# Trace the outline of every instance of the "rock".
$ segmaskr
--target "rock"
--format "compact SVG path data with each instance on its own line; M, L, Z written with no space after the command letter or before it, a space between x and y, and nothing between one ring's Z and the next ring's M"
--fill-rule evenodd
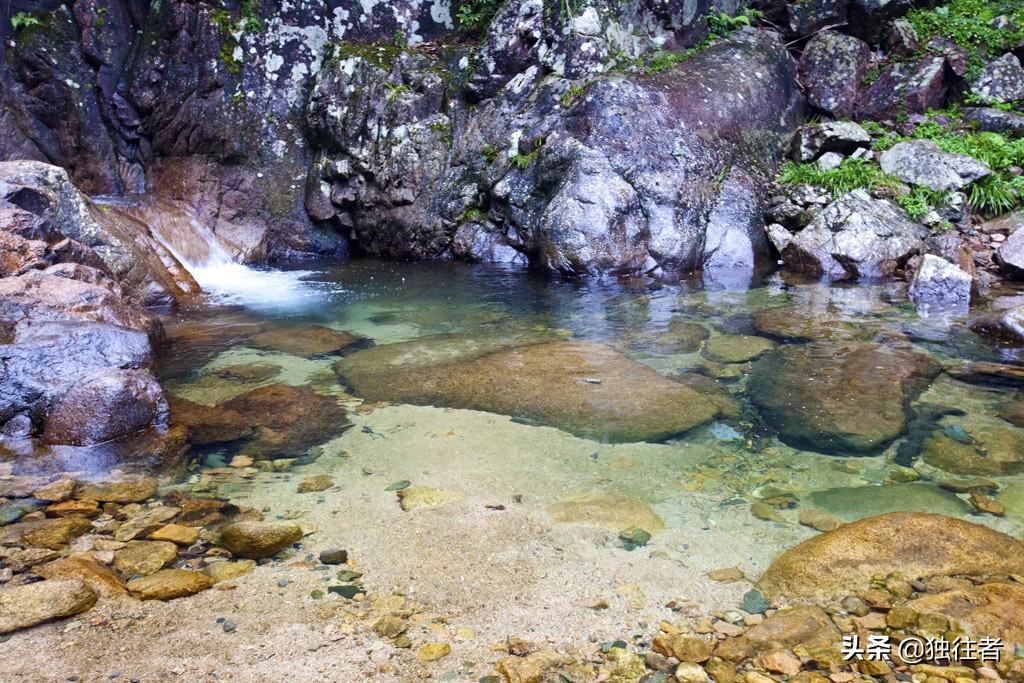
M177 524L167 524L149 534L148 538L153 541L166 541L182 546L191 546L199 539L200 533L198 529Z
M131 580L127 584L128 591L135 597L142 600L158 600L165 601L193 595L214 586L214 580L203 574L181 569L163 569L151 575Z
M503 683L542 683L548 671L563 664L563 657L552 650L542 650L523 657L510 657L499 659L495 665L495 669L502 678Z
M1006 511L1004 506L991 497L972 492L969 497L970 503L978 512L990 514L996 516L1003 516Z
M350 425L344 409L339 406L334 398L321 395L307 387L297 387L280 384L274 384L258 388L222 403L217 406L240 414L254 430L254 436L239 447L239 453L260 460L294 457L305 455L309 448L338 435Z
M56 551L38 548L27 548L6 556L3 563L5 567L10 569L15 572L21 572L36 566L44 564L59 558L61 554Z
M899 19L906 14L912 5L911 0L851 0L849 7L849 27L853 34L865 41L872 44L878 44L882 38L886 28L894 23L906 23Z
M843 524L843 522L829 514L820 510L810 509L801 509L797 518L800 525L809 527L819 531L831 531L836 529Z
M928 464L953 474L980 476L1004 476L1024 472L1024 430L1011 427L1001 420L979 417L960 418L961 424L948 426L935 431L921 443L922 459Z
M383 615L374 625L374 631L380 636L386 638L393 639L406 632L409 628L408 622L400 618L393 615Z
M335 481L334 477L327 475L313 475L306 478L297 486L297 493L303 493L322 492L334 486Z
M234 580L252 572L256 565L254 560L243 559L243 560L224 562L216 562L209 564L203 569L203 573L211 579L216 584L221 582Z
M987 313L974 317L968 321L968 327L977 334L996 341L1018 345L1024 344L1024 306L1019 306L1004 311Z
M115 540L124 542L148 535L156 531L180 513L181 509L167 506L158 506L146 509L132 515L114 531Z
M401 507L405 511L438 507L463 500L465 495L458 493L441 491L425 486L416 486L400 489L397 493Z
M991 170L983 163L967 155L946 152L934 142L930 140L912 140L895 144L881 155L880 162L883 171L906 182L938 191L949 191L961 189L970 183L991 174Z
M710 338L704 345L701 354L709 360L720 363L741 363L754 360L766 352L778 346L773 342L762 337L743 335L722 335Z
M912 301L916 303L944 305L965 308L970 304L972 281L971 275L943 258L926 253L921 259L913 277L908 293Z
M829 26L846 25L849 2L845 0L812 0L807 2L794 3L785 5L786 12L788 19L788 28L794 36L804 36L811 35Z
M843 342L816 342L800 346L786 346L767 353L755 362L747 387L750 398L761 411L761 419L780 432L780 437L788 442L817 449L828 454L860 454L878 452L901 434L907 425L906 408L910 401L928 386L939 371L939 367L930 357L907 348Z
M866 332L863 327L845 318L841 313L825 308L796 305L785 305L760 310L755 313L752 322L756 331L767 336L787 342L803 342L815 340L866 340L870 338L870 332Z
M914 114L925 114L930 109L940 109L945 101L952 75L946 57L942 55L931 55L924 57L915 64L911 62L894 62L882 72L878 79L860 93L855 109L855 117L859 120L879 120L894 121L899 115Z
M653 639L652 648L657 652L667 657L674 657L681 662L688 662L699 663L707 661L711 656L716 642L693 636L687 636L680 634L661 634Z
M628 551L632 551L638 548L645 546L651 539L651 534L645 530L637 527L629 527L619 533L618 539L622 548Z
M906 607L920 614L943 614L963 624L967 633L976 637L1000 638L1006 643L1024 643L1024 586L1014 583L987 583L979 586L926 595L906 603Z
M8 633L60 618L71 616L88 610L96 603L97 595L85 582L78 580L53 580L17 586L0 591L0 633Z
M675 670L675 677L677 681L684 683L706 683L708 680L708 674L699 664L688 662L682 662Z
M913 221L905 211L888 201L872 199L864 190L855 190L831 202L807 228L796 234L780 255L788 267L814 277L828 276L833 278L874 277L890 276L918 250L928 233L927 228Z
M46 512L47 516L54 517L63 517L76 516L90 518L100 515L102 511L97 502L90 500L68 500L47 507Z
M422 646L417 653L420 659L426 662L433 662L448 656L451 652L451 646L446 643L433 643Z
M79 517L67 517L63 518L21 522L4 527L0 527L0 545L23 544L32 547L53 550L59 550L65 547L80 536L92 530L92 524L86 519Z
M761 655L754 660L758 667L770 672L783 674L789 676L794 676L800 672L802 667L799 660L784 651L776 650Z
M869 148L871 144L871 137L867 130L856 123L849 121L833 121L803 127L799 131L794 149L797 160L804 162L811 161L826 153L833 152L848 155L861 148ZM785 225L792 229L805 227L805 225Z
M806 605L799 605L781 609L747 631L742 636L721 642L715 652L716 656L731 662L737 662L743 659L782 648L791 649L799 646L809 651L827 647L841 640L841 634L821 607Z
M268 349L287 354L308 358L332 355L342 355L373 346L373 341L348 332L317 325L298 328L281 328L256 335L251 341L252 345L258 348Z
M297 524L282 522L267 522L245 521L231 524L223 528L218 544L232 552L245 558L258 559L271 556L288 546L301 540L303 532Z
M838 596L856 586L867 586L873 575L899 572L913 579L960 575L1018 574L1024 569L1024 545L1009 536L976 524L944 516L910 512L896 512L860 520L814 537L787 551L774 560L756 585L770 600L784 595L790 598L825 598Z
M348 560L348 553L346 550L337 548L322 550L319 555L319 560L322 564L331 565L337 565L346 564Z
M74 493L77 483L74 479L63 478L39 488L32 492L32 497L41 500L56 503L68 500Z
M43 437L44 443L79 446L95 445L131 434L152 426L166 425L167 405L160 386L147 370L104 370L81 379L81 383L66 394L47 421Z
M998 133L1010 138L1017 138L1024 137L1024 115L993 108L979 107L969 107L962 110L964 118L980 131Z
M1024 279L1024 230L1014 230L998 247L995 259L1004 273L1015 279Z
M171 423L184 426L188 432L188 442L194 445L204 445L234 441L251 436L255 430L248 419L240 413L215 406L202 405L174 396L168 396L167 401L169 406Z
M754 589L744 594L740 607L745 612L749 615L758 615L764 613L770 608L770 604L766 601L763 595L758 590Z
M766 234L769 240L776 252L781 252L789 243L792 239L793 235L788 229L776 223L771 223L766 228Z
M126 577L133 577L137 575L150 575L167 566L177 559L177 547L174 543L163 541L131 541L123 548L115 552L114 559L114 566Z
M798 74L810 104L819 110L837 119L846 119L853 115L858 88L871 65L871 52L868 44L857 38L832 31L821 31L813 36L805 47L799 62Z
M751 512L754 517L760 520L783 524L787 521L779 515L773 507L763 503L752 503L750 507Z
M52 580L78 580L82 581L99 596L105 598L117 598L127 594L124 580L109 568L88 557L82 556L70 556L52 561L32 569L33 573L45 579Z
M79 500L94 500L101 503L110 502L122 504L143 502L156 495L158 484L156 479L149 477L138 477L134 478L128 478L122 481L97 483L87 482L83 483L75 493L75 498Z
M970 86L971 93L985 100L990 100L1003 103L1024 100L1024 70L1018 57L1013 52L1009 52L998 59L987 64L978 78Z
M389 401L479 410L533 419L586 438L620 441L658 440L679 434L713 419L719 410L712 401L692 389L672 381L601 344L589 342L556 342L500 351L466 360L409 368L366 368L343 359L334 367L358 396L370 401ZM587 382L588 378L601 378L601 383ZM354 362L361 354L351 356Z
M664 523L647 505L629 499L600 492L595 492L550 505L548 511L556 523L581 524L602 527L617 532L627 528L638 527L652 533L658 533L664 530Z
M957 495L930 484L915 483L876 486L865 486L843 487L811 492L801 496L801 500L832 515L843 522L850 522L867 517L893 512L926 512L964 518L971 510Z

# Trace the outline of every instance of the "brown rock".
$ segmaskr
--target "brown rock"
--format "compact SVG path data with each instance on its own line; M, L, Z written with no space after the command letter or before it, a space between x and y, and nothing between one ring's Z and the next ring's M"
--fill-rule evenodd
M543 650L524 657L511 657L500 659L495 665L495 669L502 678L503 683L543 683L545 675L552 669L563 664L563 658L555 652L550 650Z
M809 527L822 532L828 531L832 531L842 526L843 522L829 514L817 509L801 509L797 518L800 525Z
M148 538L153 541L168 541L183 546L190 546L199 539L200 533L198 529L177 524L168 524L149 534Z
M306 478L297 486L297 492L301 494L303 493L320 492L324 491L332 487L335 481L334 477L327 475L314 475Z
M801 671L801 662L791 655L784 651L776 650L761 655L755 659L755 663L761 668L770 672L784 674L790 676L794 676Z
M136 575L150 575L167 566L177 559L177 547L174 543L159 541L130 541L124 548L115 552L114 559L114 565L125 577L132 577Z
M71 543L75 539L91 530L93 525L86 519L79 517L67 517L69 518L47 519L17 523L0 529L0 544L13 544L22 543L29 546L54 550L59 550Z
M252 340L253 346L308 358L329 355L341 355L372 346L372 341L345 331L341 331L318 325L310 325L299 328L282 328L256 335Z
M4 560L4 565L16 573L20 572L33 567L47 563L58 558L60 555L57 551L40 548L28 548L7 556Z
M791 649L798 646L811 650L826 647L841 640L841 634L832 623L828 615L819 606L800 605L781 609L746 632L742 637L722 641L714 653L725 660L734 662L772 650L781 649Z
M97 599L96 593L83 581L75 580L55 580L17 586L0 592L0 634L14 631L55 619L74 615L90 609L95 603Z
M69 499L73 494L77 485L76 481L72 479L64 478L51 483L39 488L32 492L32 497L49 502L58 503Z
M997 516L1003 516L1006 511L1005 507L990 496L981 495L976 493L970 493L970 500L971 503L977 511Z
M75 579L83 581L98 595L105 598L117 598L127 594L124 581L113 571L104 565L88 557L82 556L73 556L59 559L34 568L32 572L48 580L62 580Z
M206 406L174 396L167 396L170 410L170 421L174 424L183 425L187 430L189 444L200 445L235 441L252 435L255 429L241 413L216 406Z
M709 659L715 647L715 642L696 637L679 634L663 634L654 638L652 646L655 651L667 657L674 657L681 662L688 662L701 663Z
M144 537L160 528L182 511L178 508L163 506L158 506L143 511L131 517L118 528L114 535L116 540L126 542L139 537Z
M221 546L242 557L256 559L272 556L284 548L300 540L304 534L297 524L282 522L267 522L247 521L230 524L222 530L219 542Z
M45 511L48 517L70 517L75 516L89 518L98 516L102 511L96 501L90 500L67 500L48 506Z
M792 598L835 597L856 586L866 586L874 575L900 572L913 579L958 575L1024 574L1024 544L1009 536L979 525L957 519L923 513L898 512L863 519L807 540L776 558L757 584L762 593L771 599L783 596Z
M923 596L907 603L906 607L922 614L939 613L964 624L968 634L978 637L1002 638L1008 644L1024 644L1024 586L1014 583L990 583L977 586Z
M374 625L375 632L381 637L393 639L404 633L408 630L409 626L408 622L400 618L393 615L385 615L378 620Z
M240 560L231 562L214 562L204 567L203 573L212 579L216 583L233 580L252 572L256 565L255 560Z
M730 583L749 580L741 570L737 566L728 568L713 570L707 573L707 577L715 581Z
M165 601L190 596L214 586L214 580L202 574L181 569L164 569L151 575L135 579L127 583L127 587L131 594L142 600L158 600Z
M118 482L90 483L83 483L75 494L75 498L81 500L91 499L102 503L107 502L122 503L136 503L145 501L154 496L158 488L158 482L150 477L139 477Z

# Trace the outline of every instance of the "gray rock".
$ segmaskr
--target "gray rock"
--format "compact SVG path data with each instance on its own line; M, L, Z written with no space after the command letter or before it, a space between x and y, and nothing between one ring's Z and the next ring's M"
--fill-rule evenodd
M776 223L790 230L797 231L807 226L813 218L811 214L795 204L787 201L783 201L769 209L765 214L766 222L769 224Z
M750 270L767 262L769 258L761 217L762 213L756 183L741 169L734 169L725 180L718 201L709 218L706 229L703 260L705 272L721 269L741 269Z
M974 181L991 174L991 170L983 163L967 155L955 154L944 151L935 142L928 140L914 140L896 144L881 155L880 163L884 171L906 182L940 191L959 190Z
M857 277L879 277L892 275L896 269L920 249L922 242L929 233L927 228L913 221L905 211L888 201L873 199L863 190L856 190L840 197L827 206L808 227L798 233L781 252L781 257L788 267L815 277L826 276L839 279Z
M1015 279L1024 279L1024 230L1015 228L999 246L995 258L1001 269L1005 274ZM1024 214L1013 214L1017 219L1016 224L1024 224Z
M972 279L970 275L945 259L926 253L921 259L909 289L909 295L912 301L919 303L941 304L966 308L970 302Z
M925 114L928 110L941 108L953 77L944 55L930 55L916 63L898 62L892 64L867 88L861 91L854 112L856 119L881 120L891 121L903 114Z
M796 36L808 36L828 26L846 25L849 4L848 0L806 0L799 2L788 2L784 4L788 17L788 27L791 33Z
M1024 137L1024 115L993 108L981 107L963 108L964 119L975 125L979 131L999 133L1014 138Z
M793 238L793 234L781 225L773 223L766 226L766 234L770 242L777 252L781 253Z
M912 4L910 0L851 0L849 8L849 30L857 37L871 44L877 44L881 39L886 27L907 13Z
M970 88L971 92L979 97L1000 102L1009 102L1024 100L1024 70L1018 57L1011 52L991 62L985 66L979 78L972 83Z
M826 152L819 157L815 162L817 166L823 170L833 170L841 166L845 158L843 155L836 152Z
M854 111L858 89L870 65L871 53L868 45L857 38L832 31L822 31L810 39L799 61L798 73L809 102L814 107L836 118L848 118Z
M846 154L852 153L858 149L869 147L871 143L870 134L861 126L853 122L842 121L840 122L828 122L802 128L798 134L795 147L795 156L797 160L803 162L812 161L824 153L835 152Z
M884 46L887 52L902 56L910 56L920 51L921 47L919 36L911 23L904 19L897 19L890 24L884 38Z

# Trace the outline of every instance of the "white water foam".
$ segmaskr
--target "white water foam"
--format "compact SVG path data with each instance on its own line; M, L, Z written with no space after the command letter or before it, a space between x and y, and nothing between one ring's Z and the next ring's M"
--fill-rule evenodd
M305 270L286 271L252 267L235 261L210 228L182 209L168 202L147 197L101 201L105 204L124 213L148 226L152 235L180 261L204 291L216 301L259 309L293 309L320 303L338 288L327 283L308 281L317 272Z

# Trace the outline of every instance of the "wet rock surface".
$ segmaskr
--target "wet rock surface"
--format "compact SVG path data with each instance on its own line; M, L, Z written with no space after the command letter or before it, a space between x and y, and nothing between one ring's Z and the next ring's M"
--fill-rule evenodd
M799 346L788 346L767 353L755 362L747 389L752 400L760 409L762 419L780 432L780 438L830 453L866 454L879 451L899 436L906 426L906 405L923 390L939 372L939 366L927 356L907 348L868 344L818 342Z

